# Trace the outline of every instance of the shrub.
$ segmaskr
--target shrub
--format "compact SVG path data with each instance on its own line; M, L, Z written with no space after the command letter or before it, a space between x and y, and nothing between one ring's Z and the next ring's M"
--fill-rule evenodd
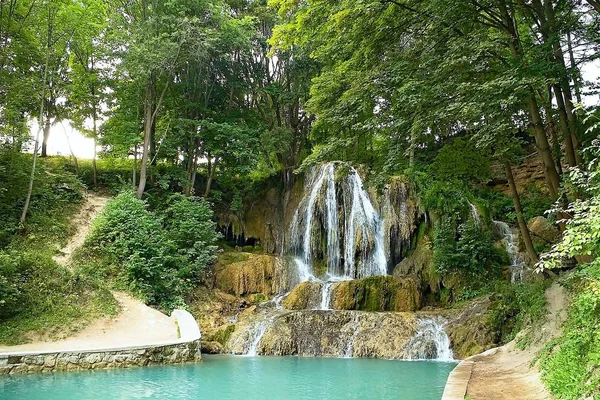
M145 202L137 199L132 192L127 191L120 194L108 203L104 211L98 217L84 245L100 260L85 260L83 254L79 253L80 267L90 272L89 262L94 267L100 266L105 278L114 278L118 285L126 287L149 303L168 309L183 303L182 299L199 280L199 275L203 269L213 261L216 250L215 242L218 238L209 205L203 200L174 195L168 201L168 206L163 216L159 216L148 210Z
M500 278L502 272L501 265L508 265L506 252L494 244L491 232L482 225L472 220L459 225L455 230L454 224L450 218L444 218L434 232L434 262L437 272L442 273L458 272L465 277L484 277L488 279Z

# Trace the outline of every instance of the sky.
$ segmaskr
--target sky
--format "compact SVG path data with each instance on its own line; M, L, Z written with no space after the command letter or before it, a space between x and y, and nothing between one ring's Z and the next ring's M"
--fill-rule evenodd
M94 153L93 140L85 137L71 126L67 120L61 123L55 124L51 129L48 144L48 154L53 155L70 155L69 144L69 140L75 157L82 159L92 159ZM582 76L585 81L600 81L600 59L594 62L588 63L582 66ZM600 99L598 95L587 96L582 100L586 106L596 105L600 105ZM38 127L37 121L33 120L30 125L30 130L32 137L35 137Z

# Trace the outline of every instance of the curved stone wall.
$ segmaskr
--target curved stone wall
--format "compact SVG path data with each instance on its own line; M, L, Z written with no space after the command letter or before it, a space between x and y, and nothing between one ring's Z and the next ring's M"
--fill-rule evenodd
M77 350L66 349L58 351L0 353L0 374L19 373L28 373L115 368L122 368L161 364L169 364L201 361L200 330L193 316L184 310L175 310L172 314L179 328L180 337L178 340L124 347L119 347L103 349Z

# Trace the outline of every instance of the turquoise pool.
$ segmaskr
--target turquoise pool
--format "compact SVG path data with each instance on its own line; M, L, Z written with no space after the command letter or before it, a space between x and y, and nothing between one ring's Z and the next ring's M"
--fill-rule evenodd
M0 400L129 399L227 399L244 400L267 399L370 399L439 400L449 373L456 364L424 361L394 361L371 359L302 358L292 357L259 357L205 356L203 362L198 364L166 366L116 370L11 376L0 377Z

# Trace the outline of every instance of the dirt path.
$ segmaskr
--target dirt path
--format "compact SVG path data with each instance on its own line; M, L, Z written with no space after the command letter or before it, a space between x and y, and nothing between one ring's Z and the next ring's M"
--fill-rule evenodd
M150 307L129 295L121 292L112 292L115 298L120 304L121 312L113 319L104 318L95 321L74 336L66 339L52 342L38 341L23 345L13 346L0 346L0 352L27 351L39 351L69 349L82 349L105 348L156 343L167 340L177 339L179 335L177 325L173 319ZM79 228L65 247L61 251L61 256L54 257L56 261L64 266L69 267L71 255L74 250L82 245L91 227L92 221L104 207L109 199L90 192L82 209L74 218Z
M568 297L565 289L555 283L546 292L548 315L548 319L537 332L533 343L524 351L517 349L515 341L489 352L485 355L480 355L470 358L474 362L471 376L467 388L467 394L471 400L507 400L511 399L534 400L542 400L553 398L541 382L539 370L535 366L531 367L531 362L544 343L560 334L560 327L566 318L566 311L568 304Z
M105 207L109 199L108 197L100 196L90 191L86 197L86 201L82 208L74 217L74 223L78 228L76 232L71 238L65 247L60 250L61 255L54 257L54 260L58 263L69 268L70 261L73 251L82 245L91 228L92 221Z

